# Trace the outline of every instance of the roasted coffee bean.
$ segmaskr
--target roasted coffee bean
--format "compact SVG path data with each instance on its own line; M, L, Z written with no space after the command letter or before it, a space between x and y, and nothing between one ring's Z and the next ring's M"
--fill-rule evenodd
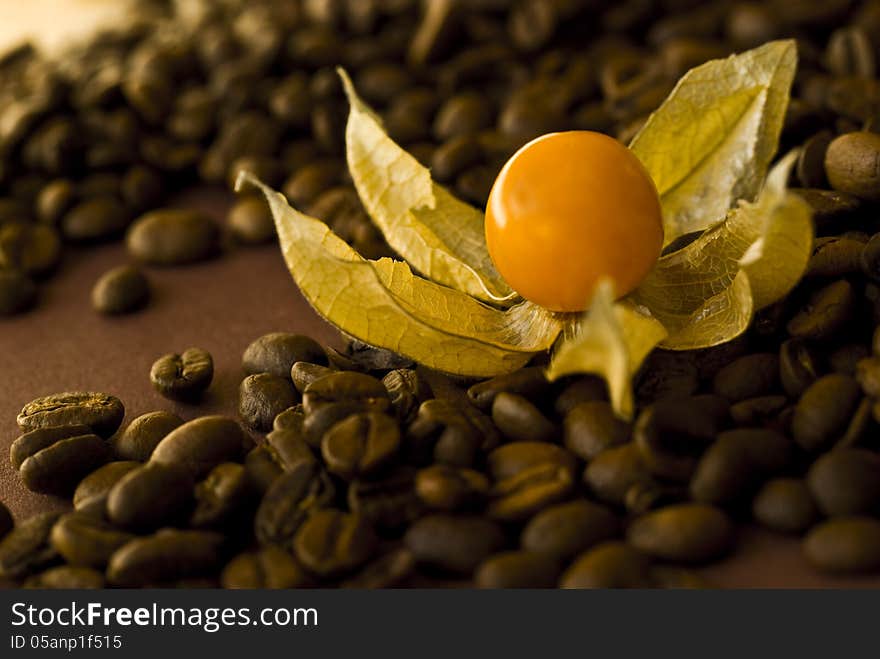
M118 314L124 314L138 309L145 305L149 298L150 292L149 282L141 270L132 266L120 266L106 272L98 279L93 288L91 296L92 304L96 311L109 315Z
M375 347L352 338L346 345L345 355L361 368L355 369L364 371L387 370L413 367L414 363L411 359L387 349Z
M561 561L566 561L602 541L615 537L620 531L620 523L614 514L604 506L585 500L578 500L551 506L534 516L525 527L521 536L521 544L524 549L553 556Z
M659 477L680 482L688 481L696 467L699 456L725 424L729 410L727 402L720 397L709 395L663 399L642 411L637 420L633 432L634 440L650 472Z
M125 203L130 210L135 213L141 213L149 208L157 206L162 200L164 193L164 184L162 179L156 171L144 165L135 165L126 171L120 183L120 192Z
M812 350L807 343L799 339L789 339L780 345L780 381L787 394L794 398L800 397L803 393L817 378L819 374L819 368Z
M73 183L66 179L55 179L43 187L36 200L35 209L37 218L40 222L53 226L58 225L61 219L75 202L77 194Z
M832 519L815 526L806 537L803 544L804 553L808 561L821 570L829 572L866 572L876 570L880 565L880 522L873 518L861 516L851 516Z
M813 253L810 259L805 277L839 277L848 276L861 271L861 258L866 242L852 237L838 236L834 237L817 238L814 244Z
M57 560L58 555L48 542L50 533L60 513L48 512L35 515L19 523L0 540L0 578L19 579L42 569Z
M789 321L787 328L790 336L816 340L825 340L839 333L851 319L856 302L855 293L851 284L845 280L840 280L820 289L813 294L806 305Z
M28 578L23 585L25 589L61 589L65 590L78 589L101 589L105 587L105 581L103 573L92 568L65 565L52 568Z
M202 477L221 462L236 461L241 457L248 440L238 423L228 417L218 416L204 416L185 423L168 434L156 447L151 456L151 461L171 466L181 466L195 479Z
M487 457L488 470L494 480L498 481L506 479L537 465L552 464L568 470L573 473L577 466L577 459L569 452L563 448L554 444L539 442L511 442L492 451Z
M643 515L650 511L686 501L688 497L688 489L680 485L667 485L653 482L635 483L627 489L623 502L625 510L631 515Z
M4 270L0 269L0 316L17 314L30 308L37 299L37 287L31 279L19 271Z
M870 355L870 351L869 347L860 343L846 343L834 349L828 357L828 364L833 372L839 373L852 376L856 376L857 365L859 362Z
M457 574L468 575L482 562L504 547L505 541L502 529L494 522L485 518L479 517L433 514L421 518L410 527L404 537L405 545L413 554L419 563Z
M10 531L14 528L14 521L10 512L6 506L0 501L0 540Z
M562 575L559 582L559 587L569 589L604 588L645 588L652 585L649 559L643 553L620 541L608 541L600 544L587 551L577 558Z
M445 142L434 151L431 158L431 172L435 180L442 182L450 182L455 180L467 169L480 163L484 157L484 153L481 143L474 134L465 134L451 139Z
M305 416L302 426L303 437L308 444L316 449L320 449L322 437L335 424L353 415L369 410L358 402L341 402L323 405L316 411Z
M861 268L865 275L874 281L880 281L880 234L876 234L864 245L860 259Z
M335 159L325 159L312 161L299 169L282 185L282 192L292 205L299 208L306 207L318 200L320 195L340 182L342 167L341 163Z
M153 535L132 540L114 553L107 568L107 580L114 585L122 587L133 587L164 584L182 579L210 574L222 565L224 537L214 532L202 531L165 529Z
M589 461L609 447L620 445L629 439L631 429L629 424L619 419L615 414L610 404L604 401L585 401L572 408L564 417L564 442L566 447L580 458Z
M611 504L623 505L628 491L634 484L647 484L652 482L653 478L638 447L633 442L609 448L597 455L587 466L582 479L598 499Z
M819 378L805 391L796 405L791 423L792 436L799 445L807 451L814 452L827 448L844 433L848 422L859 403L861 396L861 389L857 381L849 376L838 374L831 374Z
M490 502L487 507L487 513L490 517L503 521L519 521L527 519L549 505L563 500L569 496L574 486L574 478L572 469L551 462L535 465L497 482L490 490Z
M190 518L189 525L195 528L220 528L233 521L246 510L253 499L254 492L244 467L235 463L220 463L195 487L195 507Z
M844 448L831 451L816 460L807 474L806 482L820 510L827 516L840 516L873 513L880 505L880 455L866 449L854 448Z
M325 472L315 462L303 461L294 465L292 469L277 477L264 495L255 515L254 526L257 539L263 545L275 545L290 548L295 534L308 515L319 509L331 505L336 495L335 487Z
M63 439L91 434L92 430L86 425L65 425L63 426L48 426L26 432L14 441L10 447L10 460L13 467L18 470L26 459L40 451Z
M863 210L864 203L856 196L836 191L811 188L803 188L794 190L800 196L809 204L812 210L816 231L818 236L840 233L842 229L847 227L858 220Z
M859 360L856 366L855 376L865 394L873 398L880 398L880 358L874 357L871 357Z
M107 497L107 516L112 523L122 527L137 530L151 530L186 519L192 504L193 490L193 481L190 475L180 467L151 462L134 469L122 477L112 488Z
M720 510L708 505L696 503L686 503L666 507L639 517L632 522L627 531L627 540L635 548L659 559L682 563L698 563L712 560L724 554L731 548L734 538L733 526L727 516Z
M203 260L213 255L218 248L219 230L213 220L200 212L188 210L161 209L149 212L136 220L128 231L126 237L126 245L129 253L135 258L147 264L168 266L184 264Z
M284 471L288 471L301 461L315 461L315 457L311 449L304 439L300 429L292 428L275 429L267 435L264 445L275 461Z
M772 395L746 399L730 406L730 417L737 426L753 427L764 426L776 418L786 407L788 403L787 397L783 395Z
M264 199L255 195L249 195L240 199L233 205L228 214L227 223L232 234L238 242L247 245L253 245L265 243L270 241L276 236L274 221L271 213Z
M467 391L469 399L478 407L483 410L490 410L497 395L502 392L517 394L530 400L539 398L548 391L550 385L545 376L543 367L526 367L513 372L495 377L473 385Z
M61 219L60 228L65 239L75 242L92 242L106 240L122 234L129 222L129 216L127 211L120 201L110 196L99 196L81 202L68 211Z
M415 559L410 551L401 547L390 551L369 563L357 573L340 584L342 588L353 589L367 589L394 588L403 586L415 570Z
M161 395L173 400L194 401L201 397L212 381L214 372L213 360L209 352L199 348L189 348L181 354L171 353L162 356L153 363L150 373L150 379L153 386Z
M239 390L239 400L238 411L245 424L256 430L267 431L271 429L274 420L277 415L298 402L298 395L289 379L273 375L269 373L261 373L247 376L241 383Z
M293 364L290 370L290 376L297 391L302 394L309 385L316 380L327 375L331 374L333 370L325 366L308 362L298 361Z
M423 512L423 506L415 491L415 473L409 468L403 467L378 480L356 479L348 485L347 500L349 509L370 521L376 529L396 532L412 522Z
M560 567L553 557L540 553L519 550L500 553L491 557L479 565L474 575L475 585L479 588L489 589L504 588L551 588L555 586L560 571Z
M317 510L305 520L297 531L294 540L294 551L297 558L307 570L323 578L330 578L351 572L368 561L376 549L377 539L369 523L361 516L332 509Z
M123 460L137 461L144 462L150 458L156 446L171 432L183 424L183 419L173 413L162 411L157 411L144 414L133 419L116 437L114 443L114 451L116 456Z
M24 460L18 470L24 486L33 491L61 495L71 494L80 479L108 460L110 451L106 441L93 433L59 440L40 450Z
M273 431L280 431L291 430L301 435L305 416L301 403L297 404L285 410L276 416L273 422Z
M778 388L779 380L779 359L776 354L768 353L758 353L739 358L721 369L716 375L713 382L713 388L715 393L735 402L748 398L770 394Z
M240 554L227 563L221 574L221 583L224 588L231 589L285 589L306 587L312 584L312 579L299 563L287 552L275 546L269 546L259 550Z
M398 424L384 413L364 413L348 417L331 427L323 436L321 445L322 455L329 471L346 480L350 480L358 476L370 476L379 471L396 457L400 444L400 432Z
M17 270L27 275L39 278L52 272L60 261L62 251L61 240L57 232L53 227L40 224L9 223L0 227L0 267L10 270Z
M97 568L103 568L117 549L133 539L134 535L121 530L96 517L79 513L70 513L61 517L53 527L50 536L50 544L64 559L70 565Z
M430 386L416 370L407 368L398 368L387 373L382 382L388 392L390 399L398 420L405 424L413 420L421 403L430 398L432 394Z
M485 475L475 470L444 465L433 465L417 472L415 480L415 491L421 501L430 508L443 511L450 511L477 506L487 499L489 490L489 482Z
M443 142L459 136L477 133L482 130L488 128L491 122L491 112L484 97L474 92L466 92L447 99L439 109L433 123L433 134L438 141Z
M248 480L255 491L261 494L265 493L283 472L282 468L276 461L266 445L258 445L246 454L244 461L244 465Z
M544 416L542 412L525 397L507 392L501 392L496 396L492 406L492 418L498 428L511 441L550 441L559 434L556 426Z
M84 425L91 428L93 432L105 438L111 436L119 426L124 416L124 407L119 399L109 394L85 392L66 392L37 398L23 407L17 418L18 425L24 431L52 426Z
M472 467L480 452L492 451L500 442L500 435L491 419L465 401L440 398L435 398L424 402L420 407L415 419L410 426L407 434L409 459L416 464L425 464L431 461L463 467Z
M829 188L825 171L824 160L829 145L834 137L831 131L824 130L812 136L804 143L799 154L796 169L796 173L799 183L806 188Z
M853 132L838 137L832 141L828 147L825 158L825 167L829 182L835 190L851 194L869 201L880 201L880 172L878 172L877 163L880 158L880 135L869 132Z
M140 465L136 461L115 461L106 464L93 471L80 481L73 494L73 503L75 511L95 516L99 518L104 516L106 508L106 501L111 489L121 478Z
M826 53L826 61L828 69L834 74L840 76L847 76L851 75L872 78L875 74L875 67L874 48L870 39L862 28L858 26L848 26L834 31L829 38Z
M297 362L308 362L312 364L326 365L327 361L324 351L318 343L306 336L279 332L275 332L260 337L250 344L245 350L242 360L242 367L246 374L268 373L283 378L290 378L293 365Z
M371 411L382 412L388 409L390 405L390 400L387 391L380 381L370 376L361 373L351 372L340 372L330 374L316 380L307 386L303 394L303 404L306 414L310 415L318 410L321 406L333 403L355 403L363 407L364 411Z
M721 433L716 440L702 456L690 484L690 492L695 501L714 504L727 504L750 495L760 481L785 469L792 460L793 443L781 433L767 429L737 429Z
M778 478L766 482L754 498L752 504L752 509L755 520L769 529L784 533L801 533L809 528L818 520L819 512L805 481L794 478Z

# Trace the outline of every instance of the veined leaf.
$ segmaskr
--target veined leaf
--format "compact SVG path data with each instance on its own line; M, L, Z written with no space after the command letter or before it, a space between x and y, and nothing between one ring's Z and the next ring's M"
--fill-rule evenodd
M615 302L612 283L606 279L598 285L590 307L577 327L573 336L563 341L555 352L547 372L550 381L569 374L582 373L594 373L604 378L607 384L613 408L617 414L625 418L631 418L634 410L632 387L633 376L649 353L666 335L666 330L660 322L641 311L628 300Z
M487 250L484 233L484 215L479 210L459 200L431 179L430 172L386 134L379 120L357 95L346 72L339 70L350 105L350 111L346 131L346 143L348 167L359 196L365 208L388 242L412 267L429 279L483 300L496 303L513 301L516 296L494 268Z
M375 261L365 260L321 221L307 216L290 207L282 195L272 190L249 174L241 174L237 188L247 182L259 188L266 197L274 218L283 254L289 269L304 296L317 312L344 332L371 345L392 350L437 370L461 375L490 376L522 367L534 354L551 348L562 327L559 317L529 302L523 302L503 311L490 307L464 293L415 276L406 263L386 258Z
M721 60L710 61L688 72L632 141L630 147L649 171L658 189L663 209L666 244L685 234L710 227L741 199L751 201L755 199L777 147L796 66L796 46L794 40L771 42L753 50Z
M633 301L646 307L670 331L663 347L680 350L713 346L733 339L747 328L754 311L780 299L796 285L805 271L812 247L813 231L810 208L799 196L786 190L785 183L798 154L794 152L784 158L772 171L756 203L743 202L721 222L708 230L685 248L661 258L652 272L631 296Z

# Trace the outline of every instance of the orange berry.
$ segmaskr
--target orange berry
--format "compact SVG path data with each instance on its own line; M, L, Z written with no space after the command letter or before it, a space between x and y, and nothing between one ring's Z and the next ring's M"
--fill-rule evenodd
M597 283L606 276L613 280L617 297L622 297L635 289L653 267L661 252L663 241L662 215L658 195L650 176L635 155L621 143L605 135L589 131L571 131L548 134L531 141L516 152L499 173L488 199L485 228L488 251L498 271L511 287L527 299L553 311L581 311L588 307Z

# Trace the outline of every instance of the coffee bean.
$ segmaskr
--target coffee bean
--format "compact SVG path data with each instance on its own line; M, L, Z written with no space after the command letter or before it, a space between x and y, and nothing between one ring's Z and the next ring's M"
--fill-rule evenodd
M489 490L489 482L485 475L472 469L458 468L446 465L433 465L417 472L415 482L415 489L419 498L428 507L443 511L452 511L475 506L486 500Z
M807 388L817 379L819 371L816 359L812 350L807 343L799 339L789 339L780 345L780 381L787 394L794 398L800 397Z
M532 466L497 482L490 491L490 502L487 508L487 513L490 517L503 521L519 521L527 519L547 506L565 499L572 491L574 484L573 470L550 462Z
M407 368L399 368L391 371L381 380L388 392L393 408L399 421L407 424L413 420L421 403L430 398L432 394L430 386L420 375L418 371Z
M224 538L216 532L166 529L150 536L134 539L116 551L111 558L107 570L107 578L110 583L122 587L132 587L162 584L181 579L210 574L222 564Z
M615 414L609 403L602 401L586 401L575 406L564 417L564 441L566 448L584 460L591 460L609 447L620 445L629 439L631 429L629 424L620 420Z
M851 284L845 280L840 280L816 291L810 298L808 302L789 322L787 326L790 336L808 339L821 340L827 339L841 331L850 320L854 312L855 300L855 294Z
M520 550L504 552L493 556L480 564L474 575L475 583L478 588L552 588L556 583L560 570L559 566L553 558L545 554Z
M111 196L99 196L81 202L68 211L61 219L60 228L65 239L75 242L93 242L106 240L122 234L129 222L129 216L127 211L120 201Z
M284 195L294 207L303 208L316 201L321 194L339 183L341 178L342 164L334 158L314 161L301 167L283 184L282 191Z
M242 360L242 367L246 374L268 373L283 378L290 378L293 365L297 362L305 362L322 365L327 363L326 355L320 345L312 339L303 335L275 332L260 337L250 344L245 351Z
M297 403L298 399L297 393L289 379L266 373L262 373L248 376L241 382L239 390L239 402L238 411L245 424L256 430L267 431L271 429L275 417L283 411Z
M557 427L545 417L539 409L531 403L525 397L507 392L501 392L496 396L492 406L492 418L498 428L511 441L550 441L559 434Z
M33 281L21 272L9 270L0 270L0 316L13 315L29 309L35 302L37 295L37 288Z
M804 553L808 561L821 570L834 573L847 572L866 572L876 570L880 565L880 522L870 517L853 516L834 518L815 526L806 537L803 544Z
M351 372L339 372L330 374L311 383L303 393L303 404L306 414L310 415L323 405L340 402L349 403L356 403L363 407L364 411L384 412L390 407L390 399L387 391L380 381L370 376L361 373Z
M229 211L227 222L230 230L235 238L241 243L247 245L256 245L271 241L276 235L273 217L264 199L252 194L238 200Z
M24 406L17 418L18 425L24 431L51 426L84 425L90 427L94 432L102 437L109 437L119 427L124 415L124 407L119 399L109 394L85 392L66 392L37 398Z
M500 442L500 436L492 420L465 401L440 398L424 401L420 407L415 419L408 429L407 438L409 459L416 464L425 464L431 461L463 467L473 466L479 452L492 451Z
M183 419L173 413L162 411L157 411L144 414L133 419L116 437L114 443L114 451L117 457L123 460L138 461L143 462L149 460L156 446L171 432L183 424Z
M53 226L58 225L61 219L76 201L76 191L74 185L68 179L55 179L44 186L37 197L35 210L38 221Z
M195 486L195 506L188 524L195 528L221 528L236 520L247 508L252 501L254 492L244 467L235 463L221 463L209 472L205 478Z
M306 569L320 577L327 578L348 573L364 564L373 554L376 548L377 540L370 526L365 519L355 514L349 514L335 509L323 509L314 512L302 524L297 531L294 540L294 550L296 556Z
M802 533L815 523L820 515L807 485L803 480L792 478L778 478L766 482L755 497L752 504L754 518L762 525L772 530L784 533Z
M737 426L763 426L774 421L786 407L788 403L787 397L783 395L770 395L746 399L730 406L730 417Z
M479 517L433 514L421 518L408 529L404 538L405 545L413 554L418 562L450 572L465 575L469 574L484 560L504 547L504 535L501 529L494 521Z
M861 254L860 261L861 268L865 275L874 281L880 281L880 234L875 234L864 246Z
M843 229L859 218L863 210L864 204L858 197L843 192L810 188L794 189L797 194L809 204L812 210L816 231L819 236L839 233Z
M266 445L259 445L247 453L244 460L244 465L248 481L256 492L264 494L274 482L283 472L282 468L273 457Z
M17 270L27 275L39 278L52 272L59 263L62 251L61 240L57 232L53 227L40 224L9 223L0 227L0 267L10 270Z
M641 552L620 541L609 541L600 544L579 556L562 575L559 582L559 587L569 589L604 588L645 588L652 585L649 559Z
M221 577L223 587L229 589L285 589L306 587L312 584L312 579L303 568L290 554L277 547L269 546L259 550L240 554L234 558L224 567Z
M861 389L855 379L849 376L838 374L830 374L817 379L802 395L795 408L791 424L792 436L801 447L810 452L815 452L827 447L842 435L848 422L859 403L861 395Z
M687 503L666 507L639 517L632 522L627 532L627 540L637 549L655 557L672 562L687 563L700 563L715 559L726 553L732 546L734 538L733 526L727 516L720 510L708 505L696 503Z
M834 137L831 131L824 130L812 136L804 143L799 154L796 169L796 173L799 183L806 188L825 188L829 187L826 176L824 162L827 149Z
M28 578L23 585L25 589L61 589L65 590L78 589L101 589L105 587L104 575L96 569L64 565L52 568Z
M482 145L476 136L472 134L466 134L448 140L439 146L433 153L431 159L431 172L435 180L442 182L448 182L453 181L467 169L480 163L484 156Z
M40 450L24 460L19 469L19 473L25 486L32 491L62 495L70 494L78 482L86 475L105 462L109 455L109 448L105 440L92 433L59 440Z
M295 534L308 515L321 508L329 506L333 501L336 494L334 485L325 472L315 462L303 461L293 466L291 470L277 477L265 494L257 510L254 521L255 534L261 545L275 545L290 548Z
M238 423L228 417L218 416L204 416L185 423L169 433L156 447L151 456L151 461L165 465L182 467L195 479L202 477L220 463L239 460L248 440Z
M18 579L38 571L44 568L57 560L58 554L47 542L53 526L60 516L59 513L47 512L35 515L19 523L0 540L0 577Z
M502 392L517 394L530 400L534 400L540 397L548 391L550 385L546 378L543 367L526 367L507 374L500 375L485 381L472 385L467 392L469 399L478 407L483 410L490 410L497 395Z
M28 431L15 440L10 447L10 460L13 467L18 470L26 459L40 451L63 439L91 434L91 429L84 425L72 425L68 426L49 426Z
M140 213L161 203L164 193L164 183L159 174L153 169L144 165L135 165L127 170L120 183L120 193L127 207L134 213Z
M266 440L263 446L267 449L277 464L285 471L289 471L298 463L302 461L315 461L315 457L310 447L304 440L301 429L291 428L275 429L267 435Z
M394 588L403 586L412 574L415 568L415 560L411 552L401 547L390 551L369 563L353 576L347 579L340 584L342 588L355 589L367 589Z
M282 431L289 430L294 431L298 434L302 433L303 424L305 416L301 404L296 404L277 415L273 421L273 431Z
M614 514L604 506L585 500L577 500L551 506L540 512L532 518L523 530L521 537L521 544L524 549L553 556L561 561L568 560L602 541L612 538L620 532L620 524Z
M342 402L326 404L320 407L314 412L305 416L302 426L302 436L308 444L316 449L320 449L322 437L335 424L353 415L367 411L359 402Z
M643 483L651 483L653 479L644 460L641 452L634 442L608 448L597 455L586 467L583 477L585 483L600 500L611 504L624 505L626 494L633 485Z
M79 482L73 494L73 503L76 511L98 517L103 517L106 507L106 500L112 487L124 476L135 468L139 466L139 462L129 461L118 461L107 463L90 473Z
M466 92L447 99L439 109L433 124L433 133L436 139L441 142L463 135L473 134L489 127L491 120L491 114L485 98L474 92Z
M69 565L97 568L103 568L117 549L133 539L134 535L120 530L96 517L79 513L70 513L61 517L52 528L50 539L51 545L64 559Z
M153 386L161 395L173 400L194 401L201 397L212 381L214 372L212 356L206 351L199 348L189 348L181 354L171 353L162 356L153 363L150 373L150 379Z
M136 220L128 231L126 237L126 245L129 252L136 259L152 265L168 266L185 264L206 259L216 253L219 237L219 231L216 224L208 217L196 211L169 209L162 209L149 212Z
M715 393L735 402L748 398L770 394L777 390L779 379L779 359L777 355L772 353L758 353L739 358L721 369L716 375L713 382L713 388Z
M375 528L388 532L396 533L419 517L423 511L423 506L415 491L415 473L409 467L403 467L378 480L357 479L348 484L347 501L349 509L370 521Z
M807 474L806 481L811 493L821 511L828 516L839 516L873 513L880 503L880 456L871 451L856 448L835 449L819 458L812 466Z
M835 237L818 238L815 242L812 256L811 256L805 276L810 277L839 277L851 275L861 270L862 256L866 242L852 237L839 236Z
M109 315L116 314L124 314L138 309L145 305L150 295L149 281L141 270L132 266L120 266L106 272L98 279L93 288L91 296L92 304L96 311Z
M360 476L369 476L380 470L396 457L400 444L400 433L398 425L388 415L377 413L365 413L352 416L334 425L323 435L321 447L323 457L329 471L347 480Z
M516 475L534 466L545 464L551 464L567 470L573 473L577 466L577 459L569 452L563 448L554 444L539 442L511 442L492 451L487 457L488 470L494 480L499 481Z
M860 26L848 26L834 31L829 38L826 54L826 58L828 69L837 76L847 76L851 75L872 78L875 74L875 65L874 48L869 37Z
M880 201L880 175L877 165L880 154L880 135L869 132L854 132L837 137L828 147L825 159L825 166L828 179L834 189L842 192L849 193L869 201Z
M691 357L683 353L674 353L659 351L654 351L647 359L636 384L636 393L638 400L642 403L650 403L665 398L688 396L694 394L698 389L701 375L700 370ZM702 359L701 363L705 366L705 361L714 361ZM725 365L731 358L724 358Z
M192 504L193 482L189 474L180 467L151 462L134 469L122 477L111 489L107 497L107 516L112 523L122 527L137 530L151 530L186 519Z

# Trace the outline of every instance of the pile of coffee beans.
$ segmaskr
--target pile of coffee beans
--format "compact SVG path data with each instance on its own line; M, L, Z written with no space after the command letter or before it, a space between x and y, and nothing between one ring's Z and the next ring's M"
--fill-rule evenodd
M192 3L195 11L176 16L164 1L143 0L142 19L49 61L31 48L18 49L0 61L0 315L29 308L69 248L122 237L135 265L108 272L95 286L92 303L103 313L127 313L149 302L146 268L198 262L236 245L269 242L275 234L265 203L247 194L234 203L225 228L196 211L165 206L176 191L194 184L226 185L243 169L252 171L371 258L391 253L365 215L346 172L343 136L347 108L334 67L342 64L392 135L460 196L481 206L502 163L525 141L552 130L591 129L629 140L688 68L779 37L797 38L800 62L780 149L803 147L791 183L813 208L818 236L806 277L787 298L761 312L745 336L715 349L678 353L655 351L636 379L637 418L629 424L613 416L604 385L592 376L547 383L542 359L512 374L480 382L452 379L353 341L342 352L284 332L262 336L244 350L237 419L206 416L187 421L161 410L123 422L123 404L110 394L75 392L41 398L24 406L10 456L26 487L72 499L73 510L17 522L0 505L0 580L35 587L167 586L284 587L383 587L454 584L488 587L699 587L706 584L691 568L735 552L738 527L753 523L802 538L804 556L816 569L835 573L880 570L880 135L880 1L815 2L475 0L421 3L412 0ZM160 394L197 403L214 375L212 356L197 348L160 357L149 376Z

